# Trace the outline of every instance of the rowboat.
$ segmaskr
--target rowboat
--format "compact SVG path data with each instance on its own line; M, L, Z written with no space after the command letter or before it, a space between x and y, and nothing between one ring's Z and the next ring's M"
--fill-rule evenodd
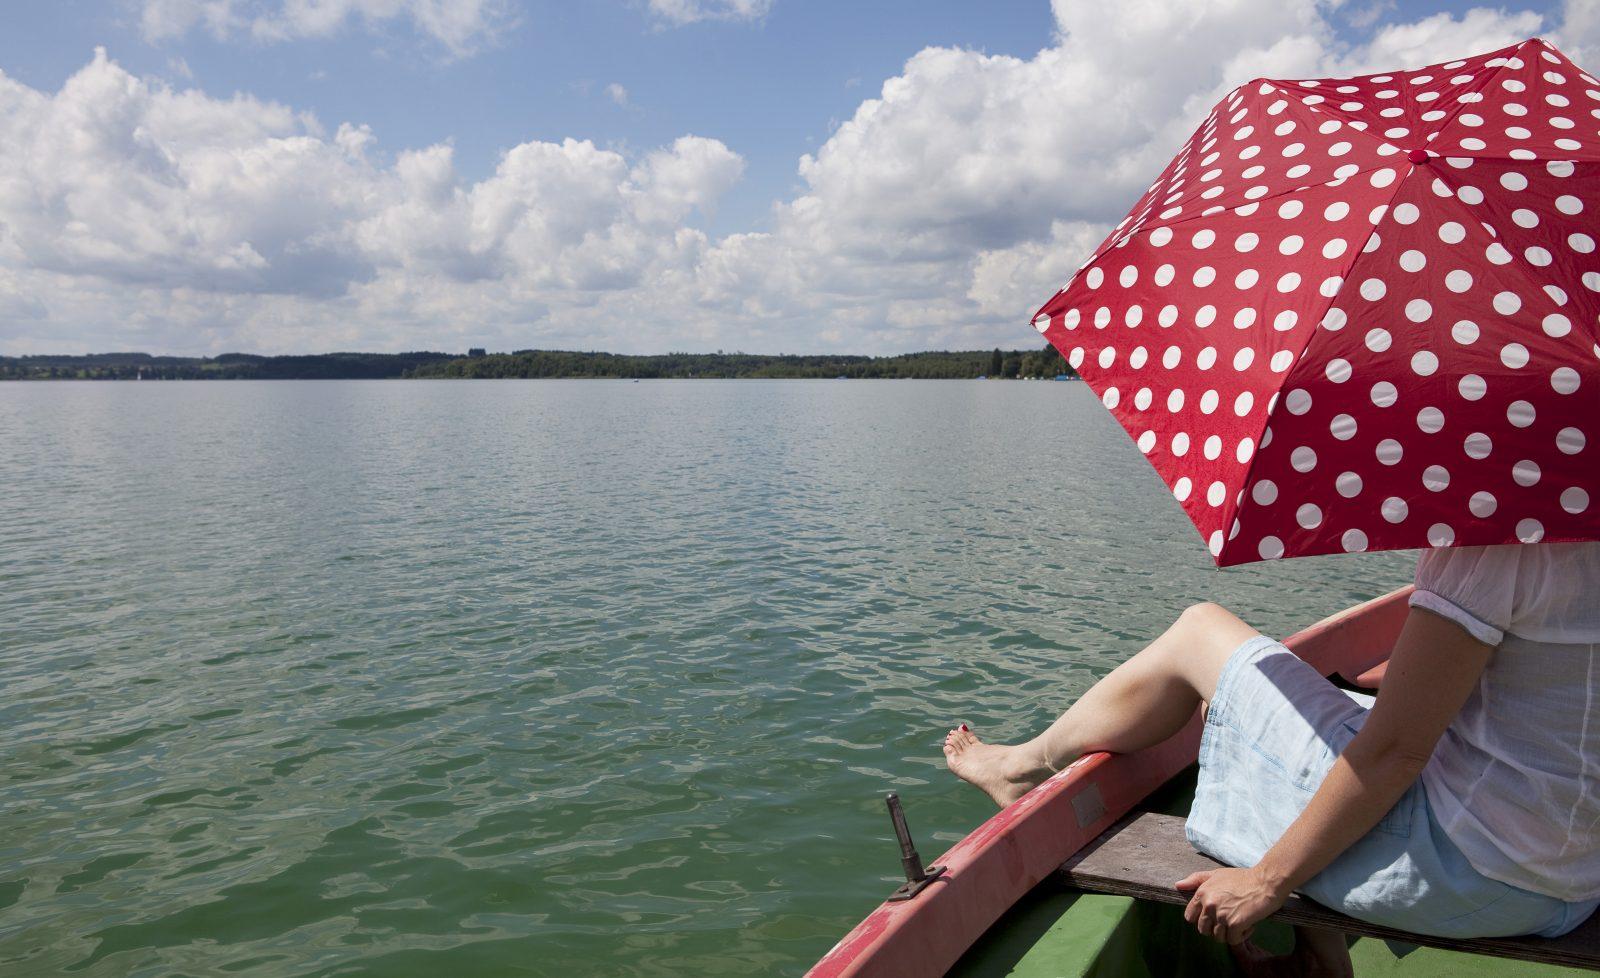
M808 971L808 978L989 978L993 976L1227 975L1235 970L1227 948L1196 933L1181 917L1182 896L1170 885L1190 872L1216 865L1190 849L1182 834L1182 818L1190 804L1202 719L1198 713L1186 728L1159 745L1127 755L1093 754L1081 758L981 825L923 871L907 835L901 838L909 876L919 876L874 910ZM1256 941L1269 951L1285 951L1292 942L1291 923L1330 927L1349 933L1357 975L1547 976L1600 970L1600 921L1594 919L1562 938L1446 940L1364 924L1297 897L1257 930ZM1409 586L1347 610L1290 637L1284 644L1324 674L1352 688L1376 690L1408 609Z

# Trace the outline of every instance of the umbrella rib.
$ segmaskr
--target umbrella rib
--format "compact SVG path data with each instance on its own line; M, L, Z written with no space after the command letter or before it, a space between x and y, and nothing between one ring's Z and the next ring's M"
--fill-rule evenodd
M1471 93L1481 96L1476 101L1469 103L1458 98L1455 106L1434 132L1434 140L1444 136L1469 104L1475 104L1482 99L1482 95L1506 69L1510 55L1503 55L1507 60L1498 65L1484 77L1482 85L1471 88ZM1537 38L1531 38L1499 51L1510 51L1520 58L1523 48L1530 44L1540 43ZM1496 56L1502 56L1498 51Z

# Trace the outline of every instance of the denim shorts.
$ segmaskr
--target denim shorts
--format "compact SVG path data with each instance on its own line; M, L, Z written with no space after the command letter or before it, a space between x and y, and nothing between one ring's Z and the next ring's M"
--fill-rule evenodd
M1254 866L1303 810L1338 756L1364 724L1372 697L1340 690L1277 641L1258 635L1237 648L1223 668L1207 717L1200 748L1198 786L1185 830L1196 849L1230 866ZM1374 828L1299 889L1302 894L1356 919L1417 933L1452 938L1525 935L1558 936L1573 929L1593 912L1600 901L1570 903L1491 879L1477 872L1439 827L1419 779Z

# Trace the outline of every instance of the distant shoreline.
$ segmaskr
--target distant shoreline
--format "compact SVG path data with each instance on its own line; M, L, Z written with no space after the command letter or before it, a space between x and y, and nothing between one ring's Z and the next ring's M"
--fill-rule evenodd
M103 380L516 379L1076 379L1075 372L1052 347L1031 350L932 351L891 356L769 355L729 353L632 356L597 352L535 350L495 353L475 349L464 355L425 351L392 354L362 353L266 356L227 353L214 357L180 357L133 353L0 357L0 381Z

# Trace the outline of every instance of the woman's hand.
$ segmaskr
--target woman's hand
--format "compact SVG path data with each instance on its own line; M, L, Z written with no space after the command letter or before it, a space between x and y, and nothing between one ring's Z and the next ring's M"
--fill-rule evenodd
M1289 894L1271 883L1255 869L1222 868L1194 873L1175 884L1178 890L1194 892L1184 912L1185 920L1195 926L1201 934L1232 945L1240 944L1249 938L1255 926L1280 908Z

